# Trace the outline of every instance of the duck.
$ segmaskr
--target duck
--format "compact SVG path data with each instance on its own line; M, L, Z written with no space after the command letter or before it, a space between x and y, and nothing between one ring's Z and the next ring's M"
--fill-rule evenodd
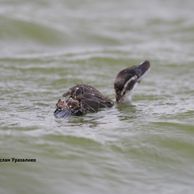
M140 82L143 76L150 68L150 61L146 60L138 65L125 68L120 71L116 76L114 83L115 97L115 101L107 97L98 90L92 86L85 84L78 84L74 86L69 89L63 94L64 100L60 99L58 101L56 104L56 108L53 115L57 118L65 118L71 116L80 116L84 115L88 113L94 113L100 111L101 109L114 107L113 106L116 104L128 103L131 99L131 93L136 84Z

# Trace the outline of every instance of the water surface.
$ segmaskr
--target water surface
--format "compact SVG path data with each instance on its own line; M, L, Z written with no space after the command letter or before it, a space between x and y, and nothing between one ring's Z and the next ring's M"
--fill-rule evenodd
M5 194L47 193L90 194L100 193L113 194L119 193L128 194L154 193L162 194L193 193L194 167L194 105L193 101L194 91L194 43L194 2L187 0L183 2L179 0L166 1L158 0L151 0L147 2L124 0L120 1L112 0L107 2L101 1L76 0L40 1L7 0L0 2L0 94L0 158L36 158L36 163L0 163L0 193ZM151 61L152 68L144 79L134 91L132 104L118 106L82 117L73 117L67 120L53 118L53 112L57 101L68 88L78 83L92 84L106 95L114 99L113 81L118 71L128 66L137 64L146 59Z

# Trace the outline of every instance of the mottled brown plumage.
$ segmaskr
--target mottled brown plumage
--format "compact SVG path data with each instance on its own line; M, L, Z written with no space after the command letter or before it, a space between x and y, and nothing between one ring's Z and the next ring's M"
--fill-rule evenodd
M88 85L83 84L79 84L71 88L66 92L62 96L66 98L63 102L60 98L56 105L57 109L55 111L54 115L57 117L65 117L71 115L81 115L85 114L89 112L96 112L103 108L113 107L114 103L112 100L107 97L106 97L99 91L93 87ZM116 97L116 102L119 103L125 102L125 98L129 92L133 89L134 85L138 82L143 74L150 68L150 64L149 61L144 61L142 64L124 69L117 74L114 84L114 86Z

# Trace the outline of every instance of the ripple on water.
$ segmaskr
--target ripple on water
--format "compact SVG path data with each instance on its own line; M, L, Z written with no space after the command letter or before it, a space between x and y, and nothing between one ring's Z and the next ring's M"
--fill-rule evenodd
M194 170L193 165L194 133L193 118L194 114L193 95L193 60L193 1L187 0L183 3L179 1L152 1L146 4L141 1L135 1L123 0L122 3L114 0L107 2L85 0L81 3L77 1L27 1L19 0L15 2L8 0L0 3L0 44L1 48L0 61L0 145L5 155L0 155L10 157L16 156L37 158L37 162L33 164L2 164L0 180L0 193L65 193L119 193L174 193L193 193ZM114 99L114 93L113 84L116 73L123 68L140 63L144 59L150 60L152 66L151 70L139 86L135 89L132 104L117 106L111 109L103 110L95 114L88 114L82 117L74 117L67 119L55 119L53 115L56 102L66 89L78 83L91 84L107 95Z

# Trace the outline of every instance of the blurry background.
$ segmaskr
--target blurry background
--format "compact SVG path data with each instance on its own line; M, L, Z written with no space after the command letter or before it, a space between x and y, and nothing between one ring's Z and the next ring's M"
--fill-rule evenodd
M100 0L35 0L31 1L23 0L0 0L0 148L0 158L18 157L23 158L37 158L37 163L0 163L0 194L62 193L75 194L96 194L100 193L113 194L140 194L146 192L150 194L193 193L194 187L194 97L194 1L190 0L151 0L147 1L117 0L104 1ZM57 101L68 88L78 83L91 84L107 95L114 99L113 81L117 72L123 68L140 63L145 59L150 60L152 68L140 85L135 88L132 105L119 106L82 117L74 117L68 120L53 118L53 112Z

